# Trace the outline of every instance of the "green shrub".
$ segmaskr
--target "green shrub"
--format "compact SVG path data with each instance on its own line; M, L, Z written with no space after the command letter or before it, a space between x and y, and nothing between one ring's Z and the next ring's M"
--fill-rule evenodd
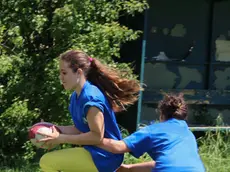
M22 148L24 144L25 140L28 140L28 127L32 125L32 121L37 118L39 114L37 110L32 111L28 109L27 105L28 101L24 100L26 101L16 101L0 115L0 126L1 130L0 135L1 140L0 145L0 153L1 165L8 163L12 165L18 160L22 159L21 158L19 154L25 152L25 149Z

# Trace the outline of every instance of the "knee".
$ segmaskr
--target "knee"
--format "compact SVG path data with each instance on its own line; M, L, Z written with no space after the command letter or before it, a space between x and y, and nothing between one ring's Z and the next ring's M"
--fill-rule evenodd
M49 165L51 157L50 159L50 153L47 153L43 155L40 159L39 164L41 169L43 169L47 167L47 166L51 166Z

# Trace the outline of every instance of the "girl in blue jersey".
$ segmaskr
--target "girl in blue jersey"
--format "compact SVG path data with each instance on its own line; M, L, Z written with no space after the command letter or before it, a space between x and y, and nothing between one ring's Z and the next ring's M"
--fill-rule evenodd
M187 117L187 106L183 98L182 94L178 95L166 95L164 99L159 103L160 123L156 123L145 127L125 138L123 140L117 141L110 139L104 139L103 143L100 147L111 152L116 153L120 153L131 152L135 157L139 157L146 152L149 154L154 161L144 163L128 165L122 165L118 171L121 172L156 172L160 171L165 172L204 172L205 170L202 162L199 155L196 140L193 134L189 129L185 121Z
M115 154L109 152L96 146L102 143L103 138L108 138L121 141L122 137L115 118L115 112L119 112L125 110L125 107L134 103L138 98L138 94L141 88L137 80L129 80L125 78L122 78L119 72L104 65L96 59L90 57L85 53L81 51L70 50L60 55L60 78L65 89L68 90L74 90L71 96L69 109L74 125L75 126L56 126L60 129L60 133L53 127L53 134L43 133L39 133L48 137L46 138L39 140L49 145L66 143L78 145L82 145L83 147L72 148L55 151L47 153L40 158L40 166L43 171L48 172L57 172L61 171L66 172L75 172L79 171L86 172L94 172L98 171L103 172L113 172L120 166L123 160L123 153Z

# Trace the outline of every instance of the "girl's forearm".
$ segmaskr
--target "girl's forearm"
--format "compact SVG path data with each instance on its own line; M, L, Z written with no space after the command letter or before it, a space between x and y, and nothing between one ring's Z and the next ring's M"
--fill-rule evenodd
M79 135L74 134L76 135L70 134L60 134L59 138L60 142L60 143L64 143L80 145L96 145L100 144L103 138L100 137L99 134L98 134L94 132L90 131L90 132L78 134Z
M146 162L134 164L130 164L126 165L127 164L122 164L118 170L116 171L119 172L126 172L124 171L129 172L151 172L152 170L155 166L155 161L149 161L151 162Z
M60 130L62 134L73 135L80 134L81 132L73 125L71 126L57 126L59 130Z
M116 140L105 138L104 138L100 145L97 146L109 152L117 154L128 152L130 151L126 145L122 140Z

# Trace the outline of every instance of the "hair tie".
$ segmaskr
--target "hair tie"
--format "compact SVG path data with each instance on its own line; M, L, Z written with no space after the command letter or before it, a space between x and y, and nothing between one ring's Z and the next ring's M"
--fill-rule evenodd
M89 61L92 62L93 60L93 58L91 57L89 57Z
M180 103L178 104L179 110L182 106L182 103Z

